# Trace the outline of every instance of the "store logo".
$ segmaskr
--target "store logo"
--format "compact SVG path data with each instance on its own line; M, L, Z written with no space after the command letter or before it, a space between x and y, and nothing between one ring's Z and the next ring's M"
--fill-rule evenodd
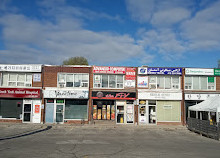
M145 73L146 71L146 69L145 68L141 68L140 71L140 73Z
M101 92L97 92L97 95L95 95L99 98L102 98L103 97L103 93Z

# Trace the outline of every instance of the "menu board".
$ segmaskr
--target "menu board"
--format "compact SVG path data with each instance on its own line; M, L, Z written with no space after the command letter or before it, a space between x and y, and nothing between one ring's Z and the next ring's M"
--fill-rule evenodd
M115 105L112 105L111 108L111 120L115 120Z
M97 118L97 105L93 105L93 119L96 120Z
M105 120L106 120L106 105L103 105L102 110L102 119Z

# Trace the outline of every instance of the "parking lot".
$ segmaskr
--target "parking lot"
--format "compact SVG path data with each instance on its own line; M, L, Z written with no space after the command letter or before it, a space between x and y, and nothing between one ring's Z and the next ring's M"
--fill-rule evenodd
M1 157L60 157L64 158L69 157L95 158L96 157L170 157L168 158L177 157L191 157L195 158L208 157L220 157L220 142L200 135L189 131L184 127L156 126L97 126L93 125L77 126L64 126L53 125L50 130L46 125L21 125L17 124L15 125L0 125L1 130L0 131L1 136L0 147L0 153Z

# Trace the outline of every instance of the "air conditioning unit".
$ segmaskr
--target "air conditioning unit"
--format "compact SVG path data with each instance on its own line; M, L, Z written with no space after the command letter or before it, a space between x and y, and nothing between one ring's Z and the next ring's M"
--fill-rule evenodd
M59 83L59 88L64 88L64 85L66 84L62 83Z

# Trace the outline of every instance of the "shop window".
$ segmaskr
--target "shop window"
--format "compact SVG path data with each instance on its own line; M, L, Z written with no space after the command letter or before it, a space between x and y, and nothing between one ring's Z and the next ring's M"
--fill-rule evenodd
M58 76L58 86L59 88L70 87L88 87L89 85L89 75L87 74L71 74L59 73Z
M7 87L32 87L32 74L24 73L3 73L2 81L1 85Z
M23 101L24 100L14 99L1 99L0 102L0 117L3 118L13 118L20 119L22 113Z
M150 76L149 85L151 90L152 89L180 89L180 80L179 76Z
M74 100L66 99L65 102L65 110L64 119L88 119L88 106L87 104L88 100Z
M215 85L215 77L198 76L186 76L185 79L185 89L188 90L192 90L190 89L197 90L215 90L216 86Z
M93 82L94 88L113 88L111 89L120 88L124 88L124 76L122 75L94 75L94 79Z
M93 119L96 120L115 120L115 108L114 101L100 100L94 100L93 105Z

